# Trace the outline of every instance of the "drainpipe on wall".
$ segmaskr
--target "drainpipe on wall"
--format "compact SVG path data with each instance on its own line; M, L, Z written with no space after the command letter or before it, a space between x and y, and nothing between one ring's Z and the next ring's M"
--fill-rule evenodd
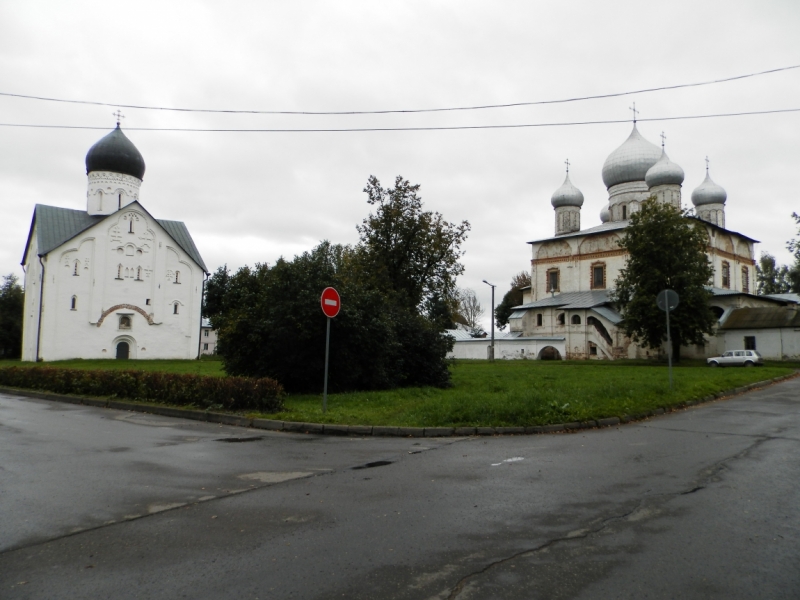
M39 312L37 326L36 356L36 362L42 361L40 354L41 325L43 308L43 292L45 271L41 254L38 258L41 268L39 303Z
M202 324L203 318L204 294L205 284L209 276L209 273L204 273L205 277L202 282L201 295L201 309L198 346L197 360L199 360L201 356L202 340Z

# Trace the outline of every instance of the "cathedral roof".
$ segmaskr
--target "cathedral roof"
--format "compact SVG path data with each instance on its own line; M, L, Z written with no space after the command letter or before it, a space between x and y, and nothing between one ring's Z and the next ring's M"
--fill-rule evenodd
M649 188L660 185L672 184L681 185L684 180L684 171L680 166L672 162L667 155L664 149L662 148L661 158L646 172L645 180Z
M85 161L87 174L94 171L105 171L129 175L142 180L145 172L145 163L141 154L131 141L125 136L118 123L116 128L93 145L87 153Z
M708 170L705 179L692 193L691 198L694 205L699 206L710 204L725 204L727 197L727 192L720 186L711 180Z
M26 254L30 246L31 238L35 227L37 234L38 255L43 256L111 215L89 215L84 211L37 204L34 210L34 215L26 249ZM183 222L162 220L156 219L170 237L206 272L208 271L186 227ZM25 264L25 256L22 263Z
M634 123L633 130L626 141L609 155L604 164L602 171L603 180L607 188L626 182L644 181L648 170L658 161L661 155L661 149L643 138Z
M584 197L581 191L573 185L569 178L568 171L564 183L554 192L551 198L551 203L554 208L569 206L581 207L584 201Z

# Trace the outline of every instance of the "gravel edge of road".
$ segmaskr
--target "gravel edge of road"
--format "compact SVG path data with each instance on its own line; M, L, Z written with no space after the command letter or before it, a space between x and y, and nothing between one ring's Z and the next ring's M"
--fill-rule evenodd
M644 413L577 422L525 427L411 427L344 425L285 421L253 418L231 414L156 405L141 402L63 395L48 392L4 387L0 386L0 392L26 397L95 407L146 413L169 417L175 417L220 424L291 433L355 436L424 437L523 435L572 432L577 430L610 427L646 419L720 399L734 396L800 376L800 370L794 373L765 380L730 389L696 400L687 401L671 407L658 408Z

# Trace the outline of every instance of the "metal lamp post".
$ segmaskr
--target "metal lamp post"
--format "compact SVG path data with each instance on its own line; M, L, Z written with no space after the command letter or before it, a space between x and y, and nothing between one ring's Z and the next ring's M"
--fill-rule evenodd
M489 360L493 361L495 356L494 331L494 299L495 285L483 279L483 283L488 285L492 288L491 301L491 310L490 314L491 326L491 343L489 351Z

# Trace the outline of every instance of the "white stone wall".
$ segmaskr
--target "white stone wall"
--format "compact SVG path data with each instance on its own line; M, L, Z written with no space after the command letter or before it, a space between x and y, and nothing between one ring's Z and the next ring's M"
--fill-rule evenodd
M566 354L566 348L563 340L540 340L520 338L504 339L495 339L495 359L538 359L540 351L549 346L557 349L563 360ZM488 356L488 349L491 344L490 337L472 340L456 341L453 350L448 354L447 358L487 360Z
M102 171L93 171L88 174L87 211L89 215L109 215L139 199L139 192L142 181L135 177L124 174Z
M722 343L717 348L719 353L730 350L744 349L744 336L752 336L756 338L756 350L761 354L763 358L776 360L789 359L800 360L800 329L788 328L766 328L764 329L730 330L724 330L717 333Z
M133 203L47 254L46 260L39 357L46 361L80 358L115 358L117 343L124 340L130 344L130 358L171 359L194 359L198 352L203 271L137 203ZM38 296L25 294L31 301L26 306L26 319L23 360L36 360L35 317L38 312ZM26 267L26 286L36 280L38 259L30 252ZM130 327L125 327L120 317L129 318Z

